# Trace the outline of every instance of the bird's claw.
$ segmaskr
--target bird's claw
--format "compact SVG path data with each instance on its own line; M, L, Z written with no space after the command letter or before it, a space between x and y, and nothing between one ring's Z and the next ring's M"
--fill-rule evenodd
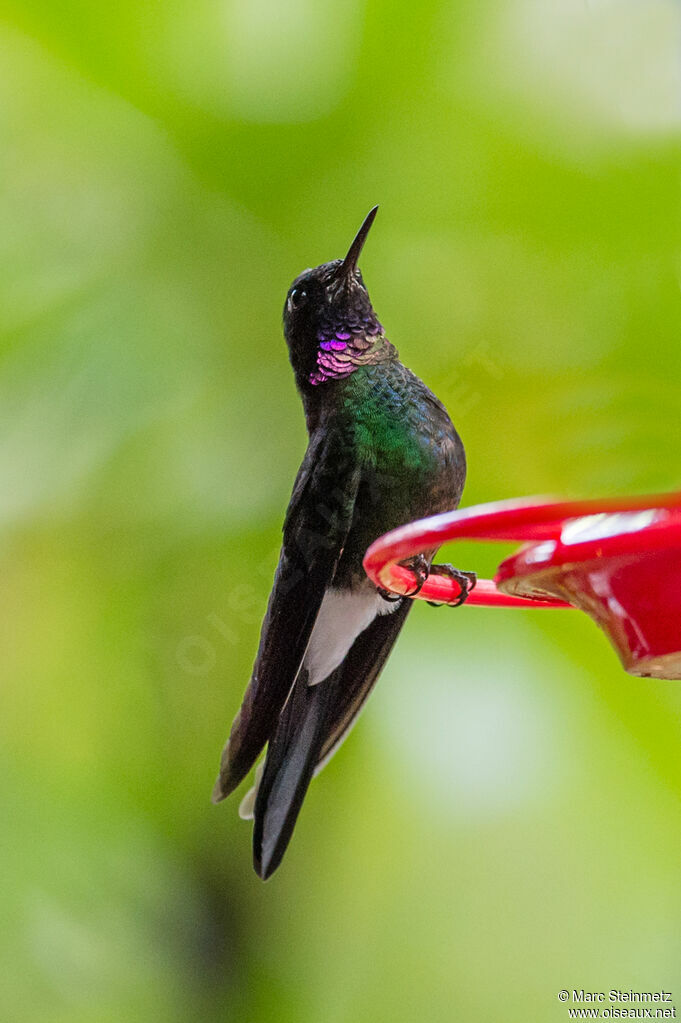
M376 588L383 599L392 602L396 602L404 597L411 598L415 596L419 593L427 579L430 571L430 567L427 559L423 554L419 554L399 562L400 565L407 568L413 572L416 578L416 588L407 594L396 594L390 591L380 587Z
M444 576L453 580L460 586L460 596L448 605L456 608L465 602L477 581L476 573L457 569L449 563L429 565L428 561L422 553L413 557L406 559L398 564L410 569L416 577L416 588L409 593L401 595L379 587L378 592L386 601L397 602L404 597L411 598L418 594L431 574ZM432 606L438 607L443 606L442 602L432 601L426 601Z
M453 580L459 585L461 591L459 597L447 606L459 607L466 601L470 593L475 586L477 581L476 573L461 570L454 568L450 563L432 565L430 570L431 574L444 576ZM432 606L439 607L444 605L440 602L432 601L427 602Z
M418 554L399 563L401 565L411 570L414 574L416 578L416 586L413 591L404 595L411 598L418 594L427 580L431 570L428 560L423 554Z

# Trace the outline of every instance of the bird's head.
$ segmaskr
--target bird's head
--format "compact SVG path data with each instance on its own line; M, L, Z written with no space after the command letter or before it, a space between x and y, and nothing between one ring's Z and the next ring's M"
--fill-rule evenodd
M383 330L374 311L358 265L359 256L377 211L377 205L367 215L344 259L338 259L304 271L293 282L288 292L283 314L284 331L297 381L302 390L347 376L357 368L357 357L375 345L383 335Z

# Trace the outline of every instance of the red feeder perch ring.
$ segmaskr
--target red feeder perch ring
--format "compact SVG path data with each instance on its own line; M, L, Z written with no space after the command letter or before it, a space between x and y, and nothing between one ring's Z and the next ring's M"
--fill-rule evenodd
M409 594L417 584L413 572L399 562L455 539L526 541L523 547L499 566L495 580L479 580L466 605L521 607L577 607L587 612L611 639L626 670L632 674L672 679L681 678L681 493L643 497L582 501L514 500L482 505L430 517L393 530L376 540L365 554L364 567L373 583L396 593ZM431 575L416 598L455 605L460 597L459 585L447 577Z

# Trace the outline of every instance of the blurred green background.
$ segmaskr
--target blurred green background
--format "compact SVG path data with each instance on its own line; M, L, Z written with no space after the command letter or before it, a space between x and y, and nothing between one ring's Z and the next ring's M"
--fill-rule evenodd
M2 879L0 883L0 1019L76 1023L140 1021L544 1021L568 1018L556 995L560 988L681 990L681 686L629 678L596 628L578 613L416 608L358 729L311 790L280 873L264 887L250 869L250 827L237 819L237 800L216 808L208 802L220 751L249 674L276 557L280 524L306 437L279 323L286 289L299 270L342 254L371 204L382 207L361 263L375 304L403 358L445 401L466 443L470 467L465 504L535 493L592 496L678 489L681 294L679 6L672 0L466 0L462 2L202 0L158 4L4 1L0 39L0 323L0 507ZM460 566L490 573L506 549L472 547L452 552Z

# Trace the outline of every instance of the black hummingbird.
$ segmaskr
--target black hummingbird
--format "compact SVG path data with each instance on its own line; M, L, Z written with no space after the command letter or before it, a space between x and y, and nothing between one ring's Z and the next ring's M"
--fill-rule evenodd
M283 544L263 625L253 673L224 750L213 797L215 803L229 795L244 778L267 743L267 756L256 772L256 783L240 805L241 816L254 819L254 867L263 880L277 868L288 844L309 783L345 738L377 679L413 602L377 589L364 572L361 561L369 545L382 533L417 518L457 507L467 473L464 448L444 406L402 362L376 316L357 263L378 207L368 213L346 256L301 273L289 288L283 314L284 331L297 385L304 407L309 443L292 492L283 527ZM434 550L409 561L420 587L431 570L445 572L459 580L463 601L475 582L474 574L432 564Z

